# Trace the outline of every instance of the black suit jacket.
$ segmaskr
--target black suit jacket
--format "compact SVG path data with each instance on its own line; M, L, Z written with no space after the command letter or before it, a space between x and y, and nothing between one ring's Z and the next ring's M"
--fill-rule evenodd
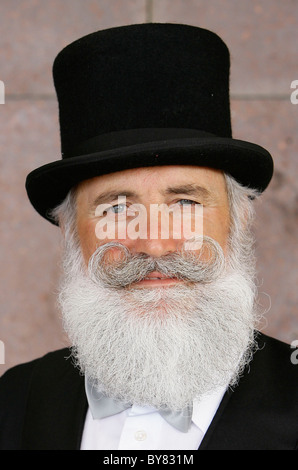
M232 391L227 391L211 424L198 450L293 450L298 448L298 365L294 365L291 356L293 352L289 345L260 334L258 336L259 349L255 354L253 360L241 379L238 386ZM84 387L84 379L73 366L68 348L52 353L28 363L17 366L7 371L0 379L0 449L5 450L70 450L80 449L82 435L87 408L87 402Z

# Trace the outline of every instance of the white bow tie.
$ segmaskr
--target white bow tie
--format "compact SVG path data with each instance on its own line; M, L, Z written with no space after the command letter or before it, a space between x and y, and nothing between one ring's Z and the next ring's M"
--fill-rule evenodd
M132 403L124 403L113 399L98 391L96 387L85 377L85 387L89 406L94 419L100 419L114 415L132 407ZM157 410L162 417L171 425L180 431L186 433L190 427L192 419L192 406L189 406L180 411L172 411L168 408Z

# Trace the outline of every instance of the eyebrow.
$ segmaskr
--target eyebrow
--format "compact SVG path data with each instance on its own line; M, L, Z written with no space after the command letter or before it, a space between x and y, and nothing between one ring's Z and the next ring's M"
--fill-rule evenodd
M161 193L167 195L180 194L191 195L207 199L212 197L211 192L204 187L194 184L183 184L181 185L168 187ZM115 190L104 192L98 195L91 204L91 210L95 209L98 205L110 202L116 200L120 197L137 198L138 194L130 190Z
M210 191L204 187L194 184L184 184L186 185L182 185L170 187L167 188L164 193L169 195L174 194L181 194L199 196L206 198L211 198L212 195Z
M92 201L91 205L91 209L95 209L98 205L110 202L119 199L117 198L123 196L128 197L137 197L137 195L135 192L127 190L122 191L116 190L112 191L107 191L100 194Z

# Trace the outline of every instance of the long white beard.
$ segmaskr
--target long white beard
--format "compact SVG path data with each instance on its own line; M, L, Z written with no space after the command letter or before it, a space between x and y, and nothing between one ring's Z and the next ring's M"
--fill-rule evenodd
M97 384L100 389L113 398L141 405L149 405L158 408L166 406L172 409L180 409L222 386L235 385L244 368L251 358L254 344L254 334L257 318L255 307L256 289L252 279L253 265L253 255L250 266L238 266L243 263L227 263L223 271L219 266L217 275L205 282L187 282L165 288L120 288L110 287L96 275L86 273L80 251L76 244L69 241L65 261L65 276L60 292L60 303L63 315L65 329L73 346L73 357L82 372Z

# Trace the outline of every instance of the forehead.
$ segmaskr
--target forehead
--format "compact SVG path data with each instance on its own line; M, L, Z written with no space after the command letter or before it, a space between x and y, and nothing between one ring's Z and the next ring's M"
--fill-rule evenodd
M84 181L78 185L77 192L77 196L94 197L99 192L106 191L121 190L130 191L142 195L166 192L167 188L174 187L196 185L206 189L209 193L215 196L222 196L226 194L226 187L224 175L222 171L205 167L201 167L184 165L171 165L169 166L161 166L141 168L137 168L121 171L95 177Z

